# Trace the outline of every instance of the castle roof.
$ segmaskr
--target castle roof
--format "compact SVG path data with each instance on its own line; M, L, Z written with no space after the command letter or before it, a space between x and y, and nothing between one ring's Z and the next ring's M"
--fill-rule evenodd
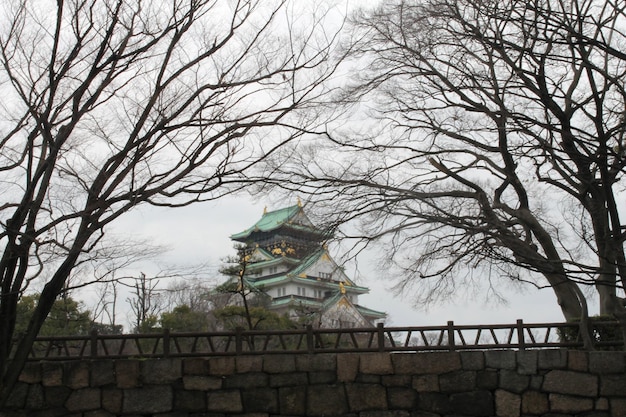
M301 204L288 207L272 211L265 211L262 216L254 225L243 231L230 236L231 239L236 241L245 242L249 237L255 233L271 232L283 228L287 228L303 232L312 233L322 236L323 232L316 228L309 220L304 213Z

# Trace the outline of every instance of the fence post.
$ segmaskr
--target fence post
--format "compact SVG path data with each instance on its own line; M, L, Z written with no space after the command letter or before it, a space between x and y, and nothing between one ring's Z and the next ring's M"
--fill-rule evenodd
M170 330L171 329L168 328L164 329L163 338L163 355L165 358L169 357L170 353Z
M522 319L518 319L516 323L517 325L517 334L518 340L519 350L524 351L525 349L525 338L524 333L523 320Z
M450 352L451 351L455 351L456 347L455 344L454 323L453 321L448 321L447 323L448 343Z
M242 352L243 337L242 332L243 334L243 328L239 327L238 326L235 330L235 350L237 355L240 355Z
M313 328L310 324L306 326L306 332L307 330L306 336L307 348L307 352L310 354L314 353L315 347L314 341Z
M377 326L377 336L378 348L379 352L384 352L385 348L385 340L384 327L384 323L378 323Z
M94 358L98 356L98 344L97 346L98 340L98 333L96 329L92 329L90 333L90 355L93 359Z

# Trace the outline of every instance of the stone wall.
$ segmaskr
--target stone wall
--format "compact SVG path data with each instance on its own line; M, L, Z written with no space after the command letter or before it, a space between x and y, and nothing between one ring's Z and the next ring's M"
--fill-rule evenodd
M556 416L599 417L626 417L625 352L587 352L560 350L520 351L413 353L278 355L150 360L107 360L31 363L25 369L7 410L0 412L3 417L44 416L106 417L111 416L213 417L237 416L264 417L274 416L429 417L494 416L505 417Z

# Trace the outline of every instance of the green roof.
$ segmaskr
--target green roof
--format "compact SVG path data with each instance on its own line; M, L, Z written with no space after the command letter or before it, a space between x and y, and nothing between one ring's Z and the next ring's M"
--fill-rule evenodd
M355 305L356 309L362 314L367 317L386 318L387 314L384 312L379 311L371 309L368 308L360 305Z
M240 240L246 238L256 231L266 232L274 230L279 228L295 215L296 215L301 208L298 204L293 206L284 208L277 210L264 213L260 220L256 222L253 226L239 233L231 235L231 240Z

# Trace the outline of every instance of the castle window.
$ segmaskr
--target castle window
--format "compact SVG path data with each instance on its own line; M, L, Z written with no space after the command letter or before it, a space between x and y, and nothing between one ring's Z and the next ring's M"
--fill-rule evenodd
M319 277L323 279L331 279L332 277L332 273L323 272L319 272Z
M302 287L297 287L297 294L301 296L306 296L306 288Z
M276 266L274 266L269 268L269 274L274 274L278 272L278 267Z
M282 288L278 288L278 297L285 296L286 294L286 288L284 287L280 287Z

